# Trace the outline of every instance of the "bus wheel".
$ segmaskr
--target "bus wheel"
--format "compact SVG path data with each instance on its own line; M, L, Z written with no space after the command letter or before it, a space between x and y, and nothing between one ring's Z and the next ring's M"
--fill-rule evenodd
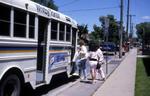
M11 74L7 76L1 81L0 86L0 96L20 96L21 90L21 82L17 75Z

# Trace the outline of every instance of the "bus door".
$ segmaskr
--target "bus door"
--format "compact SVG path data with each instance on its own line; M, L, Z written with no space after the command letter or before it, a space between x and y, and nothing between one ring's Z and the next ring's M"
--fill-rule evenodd
M77 29L73 28L72 31L72 43L71 56L71 62L73 58L76 50L77 44ZM72 69L70 74L74 73L76 65L75 67L74 65L76 64L71 64Z
M46 54L47 50L47 41L48 35L47 37L48 33L48 24L49 20L45 18L41 17L39 17L38 22L39 20L38 27L38 41L37 56L37 84L42 83L46 82L45 81L45 77L46 65L46 59L47 55L46 57L47 53Z

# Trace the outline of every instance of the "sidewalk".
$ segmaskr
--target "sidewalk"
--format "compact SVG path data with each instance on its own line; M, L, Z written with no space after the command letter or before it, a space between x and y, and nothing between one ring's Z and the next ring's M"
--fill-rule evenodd
M96 83L92 84L91 81L91 77L89 74L88 79L87 81L80 81L80 79L79 79L75 82L72 84L66 84L68 85L64 87L66 88L63 87L62 89L58 89L57 92L52 92L52 91L47 94L50 94L45 96L92 96L99 87L103 85L105 81L98 80ZM127 53L125 57L124 55L123 58L120 59L117 55L110 60L108 65L108 71L106 75L106 77L109 77L120 64L122 61L122 60L126 58L127 54L128 55ZM105 64L103 65L102 66L104 71L106 74L106 64Z
M134 96L134 91L135 81L136 65L137 50L135 49L131 49L133 50L129 50L131 51L128 55L121 63L118 67L107 79L102 85L92 96Z

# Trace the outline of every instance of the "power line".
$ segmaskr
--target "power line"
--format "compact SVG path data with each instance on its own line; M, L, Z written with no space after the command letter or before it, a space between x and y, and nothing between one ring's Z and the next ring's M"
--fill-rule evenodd
M78 9L74 10L62 11L63 12L77 12L88 11L92 11L101 10L110 9L114 9L119 8L119 6L115 6L113 7L108 7L100 8L96 8L84 9Z
M64 7L72 4L80 0L73 0L69 2L61 5L58 6L60 7Z

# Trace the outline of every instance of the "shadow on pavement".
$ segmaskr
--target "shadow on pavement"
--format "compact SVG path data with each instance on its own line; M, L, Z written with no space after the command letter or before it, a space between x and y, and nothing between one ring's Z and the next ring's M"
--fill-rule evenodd
M109 64L120 64L121 62L121 60L112 60L112 62L111 60Z
M92 84L91 80L81 80L80 82L82 83L91 84Z
M28 85L25 86L24 91L22 96L40 96L46 94L50 91L61 86L70 82L72 82L79 78L80 77L74 76L73 76L69 78L68 78L66 73L63 73L53 76L51 81L50 84L46 85L36 88L36 90L34 90Z

